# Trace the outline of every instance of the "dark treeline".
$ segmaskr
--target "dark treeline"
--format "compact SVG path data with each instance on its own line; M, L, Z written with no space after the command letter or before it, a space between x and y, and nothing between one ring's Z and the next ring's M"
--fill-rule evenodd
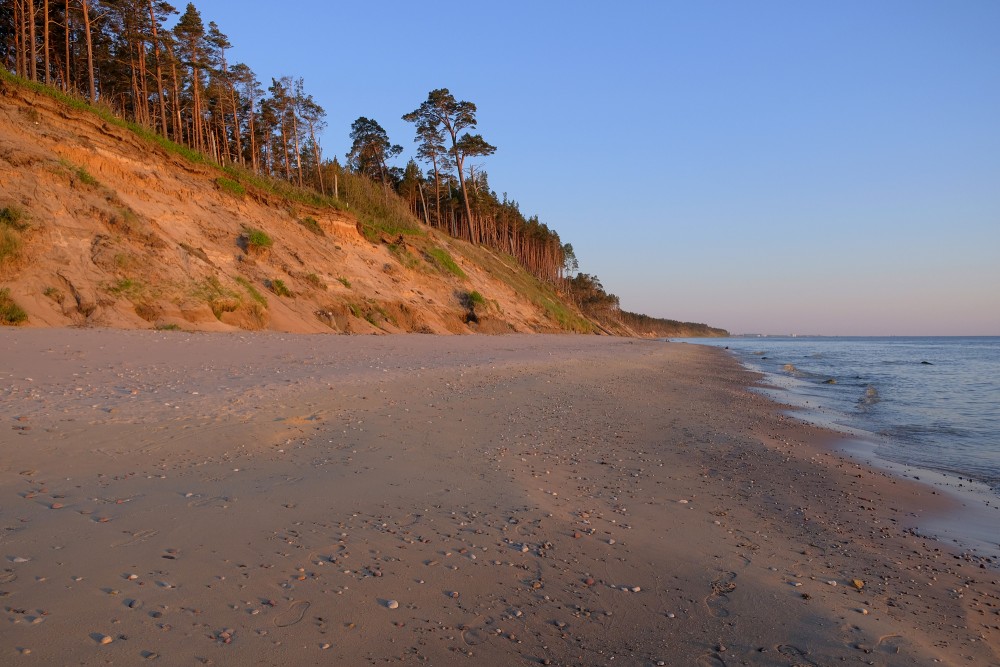
M531 274L568 292L583 310L606 321L625 323L616 296L606 293L596 277L577 273L578 266L572 247L535 216L525 216L515 201L490 189L487 172L474 162L497 151L480 135L469 132L477 127L475 103L457 100L447 89L435 89L415 110L403 116L415 129L416 157L401 168L390 163L404 151L374 119L359 117L351 126L352 147L343 166L337 159L324 159L318 137L325 127L325 111L306 91L303 79L290 76L272 79L266 90L248 64L228 62L229 39L213 21L206 25L195 5L188 3L183 13L163 0L9 0L0 5L0 64L13 74L83 98L180 145L187 146L223 166L235 166L261 176L279 179L350 203L354 176L362 176L381 189L387 204L398 196L416 219L447 234L514 256Z
M627 311L619 311L619 320L635 332L641 335L651 335L657 337L722 337L730 335L726 330L711 327L702 323L682 322L669 319L655 318L647 315L634 313Z

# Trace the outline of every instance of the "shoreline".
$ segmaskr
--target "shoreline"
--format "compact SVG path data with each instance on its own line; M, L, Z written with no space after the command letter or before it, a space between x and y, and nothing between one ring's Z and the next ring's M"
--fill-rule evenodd
M783 416L782 406L751 390L754 375L722 350L652 341L576 336L433 337L312 337L281 334L195 334L77 330L4 331L7 418L0 429L0 517L4 525L0 590L5 610L0 639L5 664L91 664L156 657L169 664L352 664L389 659L409 664L656 664L988 664L1000 660L1000 588L996 569L948 552L945 545L914 534L915 523L950 504L920 484L863 465L827 449L838 434Z
M838 422L836 417L841 415L830 408L805 405L789 399L805 400L785 386L769 383L770 373L755 368L740 358L738 352L727 347L726 351L742 367L760 379L749 387L782 408L787 416L818 428L839 433L841 437L830 445L832 449L870 468L888 472L901 479L906 479L921 483L955 501L960 508L946 515L927 522L919 528L921 533L946 544L950 550L967 553L986 562L1000 563L1000 498L995 490L985 483L950 472L899 462L880 455L877 450L880 445L878 434ZM700 344L685 339L683 343Z

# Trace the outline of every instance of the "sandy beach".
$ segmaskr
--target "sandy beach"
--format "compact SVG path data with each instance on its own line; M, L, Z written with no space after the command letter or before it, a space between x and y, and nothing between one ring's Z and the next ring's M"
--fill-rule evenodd
M723 351L693 345L586 336L319 336L56 329L0 330L0 604L0 665L134 664L297 665L425 664L430 665L1000 665L1000 574L995 563L961 554L919 534L923 520L946 517L956 503L929 487L872 470L833 452L834 434L798 422L746 387L756 380Z

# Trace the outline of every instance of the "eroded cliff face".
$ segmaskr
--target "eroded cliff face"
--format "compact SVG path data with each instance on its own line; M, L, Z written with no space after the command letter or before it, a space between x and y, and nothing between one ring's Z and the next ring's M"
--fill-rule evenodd
M290 332L386 333L412 331L438 333L559 331L567 327L550 305L556 294L527 275L511 260L428 230L418 235L369 241L359 233L356 219L348 213L294 203L266 193L229 187L219 169L194 163L84 110L74 109L46 96L0 79L0 208L18 213L19 227L8 230L18 247L0 263L0 285L27 314L26 326L89 326L201 330L266 329ZM436 248L451 254L465 278L439 265L430 251ZM587 329L587 324L574 312L572 328ZM252 230L263 232L272 244L260 243ZM537 293L525 294L526 283Z

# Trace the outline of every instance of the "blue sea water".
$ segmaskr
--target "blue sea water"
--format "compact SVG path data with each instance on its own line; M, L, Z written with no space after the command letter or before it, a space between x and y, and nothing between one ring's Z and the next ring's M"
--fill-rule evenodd
M890 462L982 482L1000 497L1000 337L737 337L725 339L692 339L687 342L727 347L748 367L766 375L762 384L776 387L768 392L778 400L803 409L798 416L861 436L872 444L874 456Z

